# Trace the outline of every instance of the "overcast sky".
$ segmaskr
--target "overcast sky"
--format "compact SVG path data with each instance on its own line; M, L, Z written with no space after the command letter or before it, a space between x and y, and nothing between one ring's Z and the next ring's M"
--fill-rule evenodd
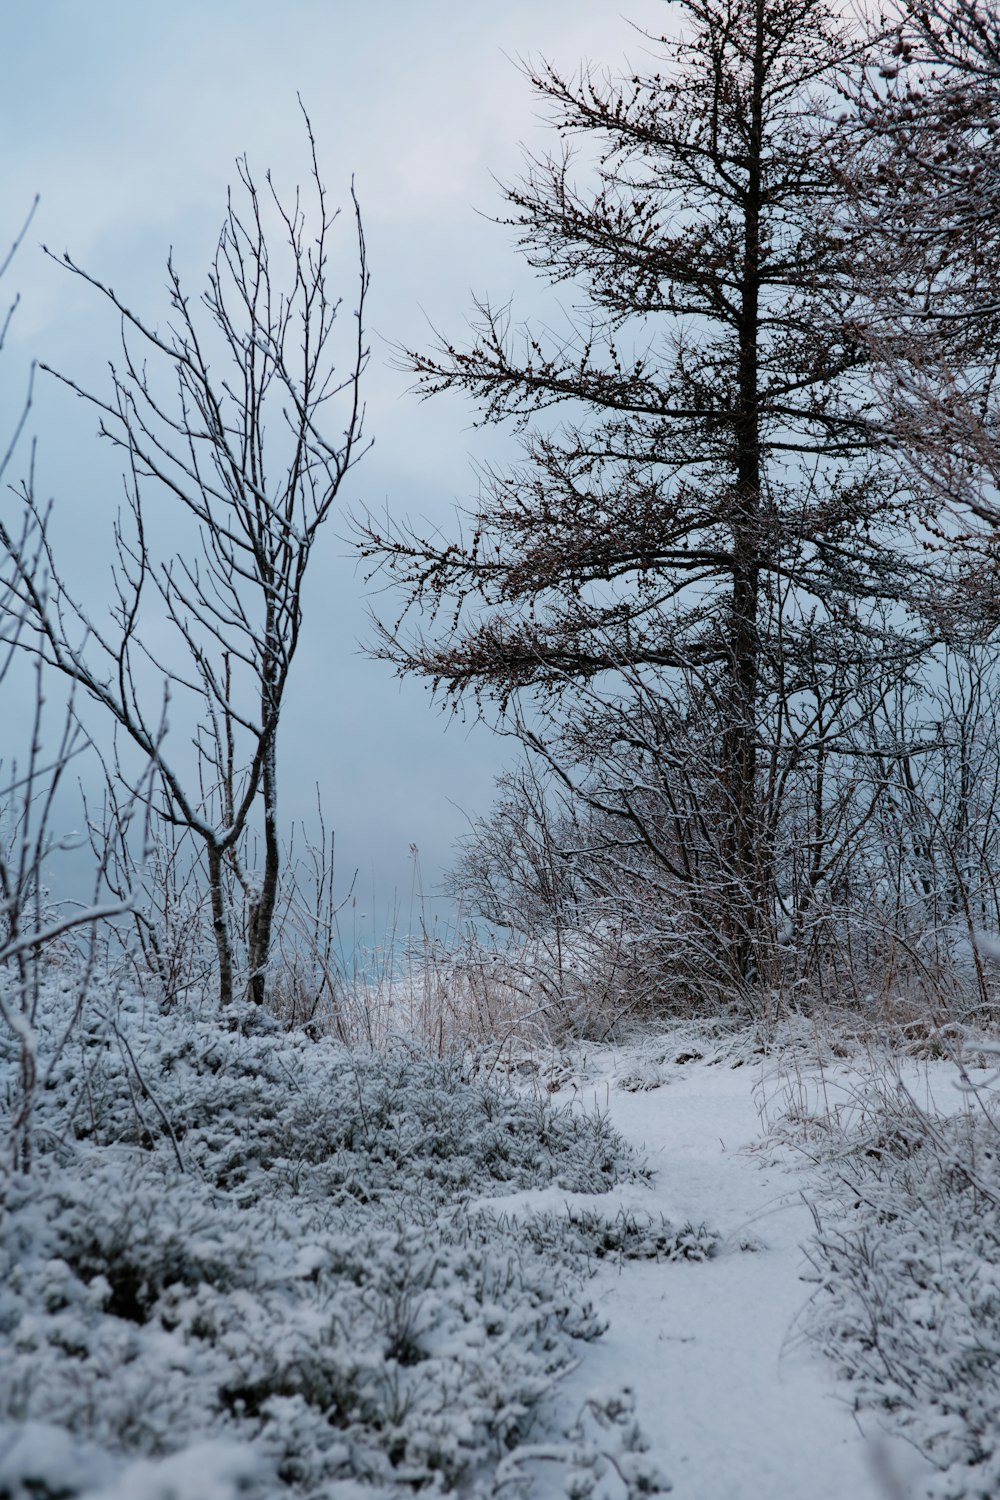
M238 153L288 186L304 175L304 142L296 92L310 111L330 198L344 202L353 176L365 219L372 275L369 321L372 355L365 392L374 449L352 476L345 502L442 523L474 494L473 459L503 454L502 440L472 430L473 410L450 397L419 405L390 363L389 343L429 344L429 323L459 339L476 293L528 303L536 297L506 231L485 218L501 206L496 182L517 176L521 143L544 142L536 105L515 58L544 55L571 69L585 58L618 69L647 48L628 22L656 32L669 22L665 0L631 0L624 12L614 0L367 0L98 0L35 0L4 15L3 130L6 178L0 204L0 243L8 243L36 192L42 203L4 289L23 298L0 369L0 395L9 414L33 356L93 386L116 351L116 326L92 292L43 258L40 243L71 254L155 321L165 312L164 261L171 246L191 291L200 291ZM358 867L360 890L377 926L394 888L408 902L411 844L419 848L425 886L433 889L467 820L490 806L493 780L512 750L481 727L446 722L418 683L397 683L390 669L364 657L366 591L333 523L317 554L280 750L285 820L308 815L319 783L328 823L336 828L341 883ZM59 538L93 581L106 576L112 515L120 497L112 458L96 441L94 415L51 382L41 381L31 423L39 441L39 488L56 501Z

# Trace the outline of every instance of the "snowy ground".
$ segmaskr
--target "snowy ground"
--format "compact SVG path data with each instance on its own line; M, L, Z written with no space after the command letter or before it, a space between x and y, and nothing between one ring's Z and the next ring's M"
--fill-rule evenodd
M57 1005L34 1041L46 1081L37 1098L35 1169L0 1192L0 1500L357 1500L416 1492L511 1500L632 1500L670 1488L678 1500L913 1500L996 1495L1000 1332L1000 1128L981 1107L962 1110L952 1065L900 1063L901 1075L789 1046L766 1059L750 1039L671 1032L529 1060L508 1089L487 1055L436 1062L405 1046L385 1055L357 1053L276 1029L242 1035L208 1011L160 1016L118 997L99 1004L61 1052ZM11 1093L18 1049L0 1037L0 1100Z
M777 1118L813 1079L789 1076L772 1061L672 1061L690 1050L651 1040L637 1050L596 1049L587 1059L584 1080L564 1085L584 1102L609 1111L612 1124L638 1148L654 1171L653 1182L614 1190L615 1201L678 1221L706 1222L722 1234L717 1256L703 1262L606 1264L589 1290L611 1326L568 1383L567 1400L580 1402L591 1389L633 1387L639 1421L658 1467L671 1480L676 1500L884 1500L921 1495L932 1467L908 1445L885 1435L869 1416L862 1425L851 1410L851 1393L799 1327L816 1276L801 1249L813 1233L809 1174L799 1156L764 1144L770 1116ZM537 1495L562 1495L561 1484L546 1485L539 1470ZM543 1195L529 1192L509 1202L541 1201ZM845 1091L853 1075L842 1069Z

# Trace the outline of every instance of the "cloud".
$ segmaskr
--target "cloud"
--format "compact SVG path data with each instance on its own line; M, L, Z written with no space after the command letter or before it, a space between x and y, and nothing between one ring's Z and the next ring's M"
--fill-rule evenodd
M151 0L140 6L132 0L48 0L13 8L4 25L9 71L2 103L6 129L4 222L10 234L36 191L43 199L32 234L103 276L154 320L165 315L164 262L170 245L193 293L211 257L237 153L287 187L304 175L305 143L296 92L310 108L330 197L343 203L353 174L364 209L372 262L373 359L366 392L375 450L351 479L349 500L450 525L453 506L475 492L470 454L502 462L513 450L507 437L470 431L473 412L457 398L421 406L405 393L409 378L390 367L388 343L427 345L430 322L460 336L475 291L532 301L538 289L513 250L511 233L487 222L501 204L494 179L518 174L521 141L546 142L531 91L510 58L547 53L573 70L584 56L615 66L626 51L639 56L645 44L604 0L511 0L504 6L473 5L467 0L376 0L364 7L333 0ZM422 845L425 876L433 884L464 821L453 804L483 812L491 780L510 750L481 730L467 736L428 709L426 692L357 655L357 638L367 633L362 583L332 530L319 554L284 742L288 816L307 817L317 780L349 864L374 865L387 889L406 883L408 843ZM61 542L96 599L106 584L111 522L120 498L113 455L95 442L96 415L53 387L40 388L36 414L43 488L57 496ZM116 319L92 292L27 245L12 272L24 300L0 369L1 391L8 411L33 353L91 385L102 382L117 341ZM669 17L662 0L635 0L629 11L638 23L655 30Z

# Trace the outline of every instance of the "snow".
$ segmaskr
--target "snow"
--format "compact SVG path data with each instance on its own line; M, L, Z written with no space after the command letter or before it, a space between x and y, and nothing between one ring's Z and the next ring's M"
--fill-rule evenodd
M677 1500L887 1500L877 1475L877 1427L859 1428L833 1371L804 1340L798 1324L813 1287L802 1278L812 1271L801 1250L814 1228L800 1163L762 1150L761 1101L775 1083L772 1062L740 1067L696 1061L664 1069L660 1088L639 1092L608 1089L611 1122L629 1139L642 1144L656 1177L644 1194L652 1207L695 1222L709 1218L722 1236L719 1256L709 1262L671 1266L669 1277L656 1265L600 1271L596 1303L609 1322L609 1331L589 1356L587 1378L630 1383L637 1394L637 1419L653 1440L652 1455L672 1481ZM908 1446L881 1439L883 1461L909 1480L928 1470ZM605 1066L611 1076L630 1061L609 1057Z
M823 1063L793 1049L766 1057L751 1037L648 1032L624 1046L579 1046L527 1057L506 1083L472 1055L435 1061L405 1048L375 1055L273 1029L246 1035L195 1009L160 1016L120 997L95 1004L37 1100L35 1169L0 1192L0 1500L276 1500L279 1495L364 1500L416 1491L503 1500L632 1500L670 1487L677 1500L862 1500L989 1494L996 1457L986 1435L996 1383L986 1383L964 1422L962 1371L995 1312L1000 1215L963 1242L964 1201L945 1213L955 1267L973 1289L945 1319L940 1309L955 1288L921 1269L920 1234L934 1250L934 1223L924 1217L915 1243L866 1202L926 1205L887 1154L898 1138L904 1165L914 1155L916 1098L956 1133L942 1146L941 1193L967 1136L982 1180L995 1158L987 1125L970 1126L953 1068L938 1062L874 1076L859 1058ZM872 1244L883 1259L864 1264L891 1325L901 1371L927 1356L926 1380L880 1379L867 1349L856 1246ZM58 995L37 1023L42 1063L60 1031ZM17 1058L16 1038L0 1039L0 1093ZM863 1186L877 1166L879 1199Z
M778 1149L769 1137L770 1118L850 1102L860 1082L856 1066L796 1068L791 1074L769 1057L748 1065L740 1056L710 1055L656 1037L623 1049L591 1047L577 1078L561 1063L551 1072L579 1106L601 1109L652 1170L652 1181L620 1185L604 1199L607 1205L678 1222L709 1223L721 1236L716 1256L669 1265L615 1261L600 1266L589 1291L609 1327L563 1389L567 1410L597 1389L634 1391L636 1416L655 1466L668 1477L678 1500L887 1500L894 1482L903 1496L920 1494L934 1467L907 1443L851 1410L851 1393L806 1337L801 1320L815 1289L815 1271L803 1248L815 1234L809 1177L798 1154ZM584 1199L549 1186L489 1200L494 1212L577 1210ZM535 1477L537 1500L554 1500L565 1492L540 1466ZM954 1074L939 1068L940 1098L955 1108ZM928 1069L912 1067L905 1073L909 1087L928 1095Z

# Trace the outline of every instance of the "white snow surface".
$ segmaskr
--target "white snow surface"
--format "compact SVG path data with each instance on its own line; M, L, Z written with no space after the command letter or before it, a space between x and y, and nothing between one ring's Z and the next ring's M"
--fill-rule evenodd
M331 1500L451 1492L479 1500L624 1500L670 1489L677 1500L924 1500L925 1496L994 1495L988 1473L942 1469L965 1451L956 1402L941 1408L957 1436L939 1473L922 1454L917 1399L913 1445L882 1431L870 1382L845 1380L805 1332L818 1283L815 1206L835 1233L851 1234L851 1197L838 1199L824 1170L834 1130L814 1163L802 1149L812 1114L847 1133L864 1113L864 1067L787 1050L768 1058L751 1039L693 1040L677 1030L534 1058L512 1090L501 1088L496 1061L354 1054L292 1034L241 1035L208 1018L96 1008L39 1099L37 1176L10 1187L6 1228L0 1203L0 1500L73 1495L82 1500L262 1500L294 1493ZM915 1319L961 1400L948 1360L979 1344L980 1305L990 1318L992 1247L968 1246L961 1276L984 1284L954 1339L929 1291L892 1316ZM902 1066L893 1076L940 1115L962 1108L953 1068L943 1064ZM978 1431L990 1425L991 1386L976 1375L986 1407ZM18 1050L0 1044L0 1085ZM989 1140L978 1171L992 1172ZM130 1028L131 1050L112 1044Z
M612 1124L639 1149L654 1173L652 1182L615 1189L615 1197L627 1207L663 1213L672 1221L706 1222L723 1236L716 1257L701 1262L603 1264L588 1291L610 1326L566 1385L567 1402L582 1401L593 1388L631 1386L636 1397L636 1417L676 1500L915 1500L934 1470L909 1444L882 1431L870 1414L854 1415L851 1390L805 1336L800 1321L813 1289L814 1273L802 1249L813 1232L809 1172L796 1154L767 1144L768 1117L784 1115L791 1087L781 1064L767 1058L735 1065L726 1057L672 1063L670 1046L652 1039L640 1050L603 1048L590 1052L582 1079L567 1085L583 1101L608 1112ZM796 1076L790 1092L825 1093L832 1084L828 1073ZM517 1194L508 1204L552 1204L558 1193ZM546 1484L539 1474L538 1500L564 1494L560 1483ZM846 1066L838 1070L844 1095L850 1094L856 1074Z

